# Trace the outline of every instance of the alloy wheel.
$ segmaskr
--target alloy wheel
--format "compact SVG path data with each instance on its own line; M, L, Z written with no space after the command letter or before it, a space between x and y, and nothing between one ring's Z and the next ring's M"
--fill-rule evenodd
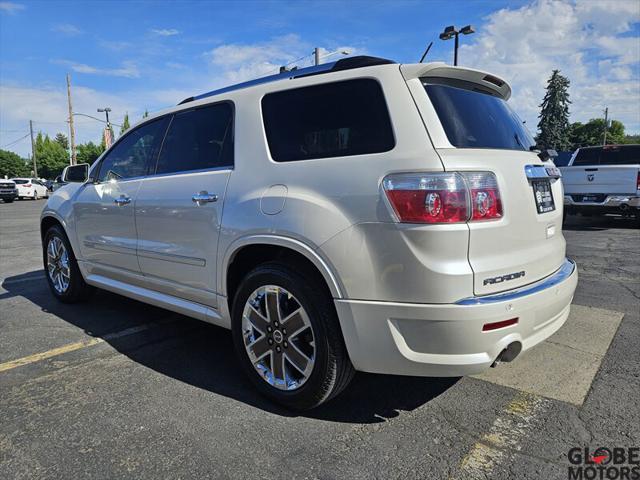
M266 285L255 290L246 301L242 317L242 334L246 352L254 368L265 381L277 389L290 391L298 389L307 381L313 370L316 352L314 332L308 314L297 299L286 289L273 285Z
M59 237L54 235L49 240L47 247L47 268L49 277L55 290L60 294L65 293L69 287L71 278L71 271L68 252L63 242Z

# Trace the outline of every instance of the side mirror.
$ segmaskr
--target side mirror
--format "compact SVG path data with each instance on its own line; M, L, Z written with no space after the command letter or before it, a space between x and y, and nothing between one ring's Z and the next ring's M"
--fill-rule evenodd
M89 168L89 164L85 163L85 164L72 165L65 167L62 173L62 178L63 182L74 183L82 183L86 182L88 178Z

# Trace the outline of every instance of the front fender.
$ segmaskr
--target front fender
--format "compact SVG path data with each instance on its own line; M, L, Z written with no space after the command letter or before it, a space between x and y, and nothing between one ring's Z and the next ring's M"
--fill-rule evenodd
M73 213L73 203L83 184L77 184L68 184L55 191L49 198L41 214L40 223L47 217L55 218L62 226L71 244L74 253L77 259L81 260L80 255L80 250L77 238L75 226L75 219Z

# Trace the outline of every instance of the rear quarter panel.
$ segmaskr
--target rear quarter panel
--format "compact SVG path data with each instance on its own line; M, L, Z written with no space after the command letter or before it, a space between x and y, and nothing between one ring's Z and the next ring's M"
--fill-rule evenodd
M345 251L337 252L341 248L319 249L320 245L329 244L332 238L359 225L372 223L393 224L394 218L381 193L380 184L386 174L397 171L426 170L442 171L442 165L430 142L414 103L397 65L387 65L295 79L283 86L282 82L264 85L235 93L232 97L236 105L235 152L235 168L230 177L224 209L218 254L219 259L233 258L229 251L243 237L265 234L294 239L307 245L321 256L334 271L343 264ZM374 78L381 83L393 125L396 143L392 150L384 153L278 163L271 159L262 122L261 98L270 92L334 81L345 80L352 78ZM365 290L371 290L370 282L356 287L354 282L347 282L345 296L356 298ZM220 265L218 283L221 292L225 295L224 280L227 265ZM370 272L370 261L365 257L353 267ZM359 233L354 233L348 240L352 246L358 245ZM375 271L372 276L381 274Z

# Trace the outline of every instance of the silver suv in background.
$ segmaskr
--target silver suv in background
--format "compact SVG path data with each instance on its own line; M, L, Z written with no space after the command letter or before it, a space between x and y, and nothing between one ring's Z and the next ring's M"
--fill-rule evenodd
M231 329L239 361L256 388L270 398L292 408L309 409L327 401L346 387L355 371L424 376L457 376L477 373L502 361L509 361L556 332L566 320L577 281L576 265L565 257L565 243L561 229L563 192L556 167L530 149L534 142L507 102L511 92L507 82L488 73L436 63L404 65L373 57L354 57L327 64L283 73L196 96L142 121L119 139L87 172L87 166L66 167L63 186L51 196L41 218L44 263L52 293L64 303L83 300L95 286Z

